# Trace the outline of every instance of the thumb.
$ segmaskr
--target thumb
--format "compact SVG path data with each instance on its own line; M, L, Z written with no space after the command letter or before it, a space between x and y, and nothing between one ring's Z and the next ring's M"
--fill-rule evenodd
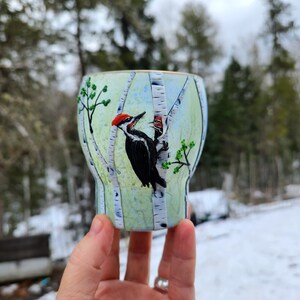
M110 252L112 245L114 233L114 229L110 220L104 215L97 215L93 220L90 230L73 251L70 258L63 275L56 300L65 299L94 299L94 295L100 280L101 266Z

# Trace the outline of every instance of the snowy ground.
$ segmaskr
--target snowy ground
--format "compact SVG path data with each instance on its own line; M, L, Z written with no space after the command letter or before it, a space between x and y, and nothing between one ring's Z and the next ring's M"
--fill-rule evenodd
M230 219L205 223L196 227L197 244L196 287L196 299L209 300L300 300L300 199L286 201L250 207L236 206L238 216ZM153 242L151 268L151 284L154 280L164 241L164 236L154 238ZM121 242L121 274L124 274L126 265L126 252L125 241ZM55 300L55 292L44 296L39 300Z
M50 233L50 240L51 256L52 260L64 259L69 256L73 249L75 243L83 236L82 230L78 229L79 225L81 222L81 217L76 206L72 207L66 203L58 203L60 204L55 204L43 210L41 214L30 217L28 225L24 222L19 223L13 235L17 237L27 235L27 227L29 227L29 235L33 235L43 233Z
M196 287L198 299L217 300L225 299L236 300L278 300L282 299L291 300L300 299L300 202L296 201L294 205L282 207L275 210L265 210L252 214L240 219L233 219L213 224L206 224L197 228L197 272Z
M267 205L257 206L245 211L243 217L221 221L209 222L196 227L197 244L196 287L196 299L207 300L300 300L300 199ZM154 240L153 245L151 274L151 283L155 277L164 238L162 237ZM122 255L121 259L122 265L121 270L124 274L126 255Z

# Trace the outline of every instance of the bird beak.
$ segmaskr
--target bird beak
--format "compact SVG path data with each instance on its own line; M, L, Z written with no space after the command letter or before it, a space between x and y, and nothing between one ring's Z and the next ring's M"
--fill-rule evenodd
M144 110L144 112L134 117L134 120L136 124L143 116L144 116L146 112Z

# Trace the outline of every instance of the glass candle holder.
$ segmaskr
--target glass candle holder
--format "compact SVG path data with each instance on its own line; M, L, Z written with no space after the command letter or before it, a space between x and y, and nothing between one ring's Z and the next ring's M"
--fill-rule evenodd
M97 213L106 214L117 228L132 231L150 231L173 227L181 220L187 217L187 196L189 188L189 182L199 161L205 140L207 127L207 103L204 85L202 78L191 74L175 72L137 70L139 71L119 71L105 72L86 75L83 79L77 99L78 107L78 129L80 142L90 170L95 180Z

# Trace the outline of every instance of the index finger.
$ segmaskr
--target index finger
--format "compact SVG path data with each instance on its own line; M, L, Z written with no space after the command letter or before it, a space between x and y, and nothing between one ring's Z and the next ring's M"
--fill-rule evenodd
M195 298L195 291L194 286L195 274L196 254L196 250L195 231L193 223L187 219L180 222L177 226L175 231L171 261L169 279L169 297L174 300L185 299L191 300Z
M100 281L116 279L119 279L119 268L120 270L119 261L119 252L120 234L120 230L115 228L114 231L113 240L111 250L101 267L101 275L99 279Z
M72 253L63 275L56 299L74 299L75 295L85 300L90 294L94 294L99 284L101 273L101 268L111 249L113 242L113 236L114 228L112 222L104 215L97 215L93 220L90 231L79 243L75 248Z

